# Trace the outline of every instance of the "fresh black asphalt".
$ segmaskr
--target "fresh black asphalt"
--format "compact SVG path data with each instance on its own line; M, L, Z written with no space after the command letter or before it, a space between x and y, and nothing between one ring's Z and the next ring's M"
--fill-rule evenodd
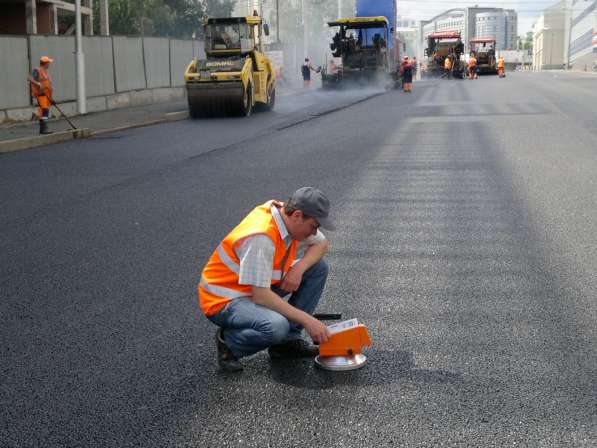
M0 446L5 447L469 447L597 447L597 194L597 75L509 73L505 80L485 76L475 81L426 81L415 83L413 95L392 90L345 108L368 94L311 94L279 101L279 110L242 119L187 120L0 156L1 230L0 299ZM330 234L330 277L319 310L359 318L368 327L373 343L365 368L351 372L318 371L310 361L271 361L264 352L243 361L246 369L240 374L219 374L215 364L214 328L198 311L195 287L201 268L221 238L255 205L271 198L285 199L297 186L316 185L329 195L339 231Z

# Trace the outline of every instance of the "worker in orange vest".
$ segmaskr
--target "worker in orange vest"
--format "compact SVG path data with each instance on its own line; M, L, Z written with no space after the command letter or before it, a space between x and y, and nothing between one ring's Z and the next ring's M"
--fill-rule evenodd
M197 287L200 307L205 316L220 328L216 332L217 361L220 369L229 372L243 370L240 359L267 348L271 358L292 358L316 356L319 349L302 338L303 328L316 343L328 341L329 333L327 326L313 316L327 279L328 269L323 258L328 248L328 242L318 227L333 231L335 227L329 216L330 202L321 191L312 187L303 187L294 192L286 203L271 200L253 209L222 241L211 256L203 270Z
M505 77L505 61L503 56L500 56L497 63L498 75L501 78Z
M402 81L403 89L404 92L412 93L412 89L413 73L412 63L407 56L405 56L400 66L400 73Z
M445 76L446 76L449 78L451 78L452 66L452 60L450 55L445 58L444 63Z
M38 104L38 108L36 116L39 121L40 134L50 134L53 132L49 130L47 123L50 107L53 102L52 80L48 71L50 65L53 61L49 56L42 56L40 59L40 66L34 69L29 79L31 88L31 93L32 97L36 98Z
M469 79L477 79L477 60L474 55L475 54L471 54L468 61L468 69Z

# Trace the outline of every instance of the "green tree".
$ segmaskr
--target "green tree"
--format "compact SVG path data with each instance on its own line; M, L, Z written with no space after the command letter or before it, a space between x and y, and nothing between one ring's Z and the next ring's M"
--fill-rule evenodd
M525 36L518 36L518 49L524 50L528 50L533 48L533 31L528 31Z
M205 12L207 16L212 17L230 17L237 1L233 0L205 0Z
M110 30L111 34L124 35L167 36L189 38L201 28L202 20L205 14L206 0L109 0ZM94 6L94 16L99 18L99 2L95 1ZM99 19L94 22L94 32L99 34Z
M109 0L110 30L111 34L120 35L135 35L189 38L194 34L198 37L202 32L202 23L204 16L219 17L229 17L235 5L236 0ZM94 16L99 18L99 1L95 1L94 6ZM99 19L94 22L94 33L98 34L100 30Z
M526 33L526 37L523 43L523 49L528 50L533 48L533 33L534 32L530 31Z
M109 18L110 32L114 34L135 34L138 32L137 25L135 21L134 6L128 0L109 0L108 4L109 12ZM94 8L97 8L94 12L94 17L99 17L99 2L94 2ZM94 26L97 28L94 32L99 33L99 20L95 20Z

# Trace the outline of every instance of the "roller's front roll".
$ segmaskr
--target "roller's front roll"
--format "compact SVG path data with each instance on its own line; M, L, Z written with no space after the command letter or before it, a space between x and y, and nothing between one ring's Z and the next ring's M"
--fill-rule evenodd
M187 96L190 114L193 117L200 117L220 115L247 115L247 111L250 107L250 98L241 81L232 81L224 82L220 81L218 82L205 82L187 83Z

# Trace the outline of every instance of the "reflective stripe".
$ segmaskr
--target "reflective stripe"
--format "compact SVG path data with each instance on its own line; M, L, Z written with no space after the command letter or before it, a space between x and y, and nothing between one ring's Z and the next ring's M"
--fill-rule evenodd
M216 251L222 262L229 269L236 274L239 275L240 269L240 265L235 262L228 254L224 249L222 243L217 247ZM274 280L282 280L282 270L272 270L272 274L271 278Z
M218 296L227 298L232 299L251 296L249 294L220 286L208 284L202 276L200 282L200 286L210 293Z
M223 264L224 264L232 271L238 275L239 274L240 266L233 260L230 257L223 247L221 243L217 248L216 250Z

